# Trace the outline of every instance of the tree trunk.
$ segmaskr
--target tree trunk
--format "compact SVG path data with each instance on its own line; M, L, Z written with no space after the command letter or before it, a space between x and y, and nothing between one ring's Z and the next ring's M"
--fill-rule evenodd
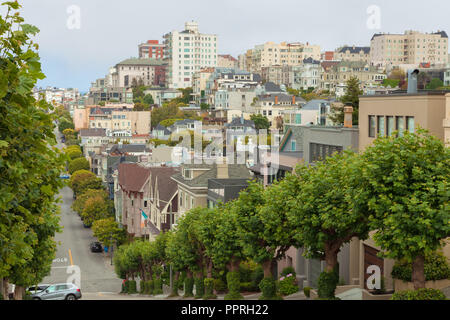
M233 272L237 272L239 271L240 261L241 260L235 260L233 259L229 264L229 271Z
M212 260L210 260L208 261L207 274L207 278L212 278L212 273L213 265Z
M24 292L25 294L25 288L22 286L15 285L14 296L14 300L23 300Z
M272 259L270 259L263 262L262 265L264 272L264 278L273 278L272 269Z
M193 278L193 273L188 269L186 272L186 277L189 278Z
M8 300L9 300L9 285L8 280L7 278L3 278L2 281L3 291L1 292L3 296L3 299Z
M330 244L326 243L324 253L325 253L326 271L329 272L333 271L337 265L338 259L337 257L340 250L340 245L336 243L332 243Z
M425 280L424 265L424 261L425 259L424 255L418 255L413 262L412 267L412 280L414 285L414 289L416 290L421 288L425 288Z

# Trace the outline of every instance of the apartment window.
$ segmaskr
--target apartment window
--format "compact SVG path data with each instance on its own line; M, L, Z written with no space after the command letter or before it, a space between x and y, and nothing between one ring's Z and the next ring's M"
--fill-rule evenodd
M147 203L148 205L147 201L144 201L144 207L147 207Z
M396 129L398 132L400 137L403 136L404 132L404 117L396 117Z
M291 142L291 151L296 151L296 141L294 140L292 141Z
M180 193L180 199L179 197L180 201L180 207L184 206L183 205L183 192Z
M414 133L415 131L415 122L414 117L406 117L406 128L410 133Z
M134 206L134 200L131 200L131 206Z
M378 126L377 124L378 130L378 135L379 137L383 137L385 134L385 121L384 116L378 116L377 118Z
M391 136L394 130L395 130L394 125L394 117L392 116L388 116L387 119L387 135L390 136Z

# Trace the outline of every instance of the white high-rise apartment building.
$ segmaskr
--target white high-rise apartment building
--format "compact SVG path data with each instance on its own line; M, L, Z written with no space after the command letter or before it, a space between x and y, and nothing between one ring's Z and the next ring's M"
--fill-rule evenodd
M372 37L370 54L371 56L371 64L375 66L386 67L398 66L404 64L419 65L420 63L441 64L446 64L448 61L448 37L445 31L439 31L435 33L422 33L414 31L407 31L403 34L376 34Z
M207 34L199 33L198 28L198 22L185 22L185 30L180 32L174 31L164 35L164 41L165 47L164 60L167 64L166 75L166 81L169 88L184 88L192 86L192 75L204 68L216 67L218 59L217 34Z

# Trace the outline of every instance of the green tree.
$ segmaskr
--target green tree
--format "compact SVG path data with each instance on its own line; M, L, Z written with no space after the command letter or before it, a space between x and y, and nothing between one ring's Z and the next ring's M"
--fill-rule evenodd
M86 170L80 170L74 172L71 176L69 183L69 185L72 189L76 196L80 195L89 189L102 189L103 187L101 179L97 178L95 174L90 171Z
M81 214L84 223L88 226L92 226L95 221L110 218L110 213L107 202L103 198L99 196L95 196L86 200L84 208Z
M90 168L89 162L86 158L82 157L78 157L80 158L75 158L74 160L70 161L68 168L69 173L72 174L76 171L83 170L89 170Z
M108 218L97 220L93 222L92 226L93 234L104 246L110 247L117 243L119 244L123 242L125 239L124 229L121 229L119 225L112 216Z
M63 133L63 131L67 129L71 129L74 130L74 125L72 121L65 118L61 118L63 119L60 119L59 126L58 128L61 133Z
M355 77L351 77L346 84L346 90L344 96L341 97L340 101L345 105L351 105L353 108L353 117L352 122L354 125L358 125L359 103L359 96L363 94L363 92L360 88L359 78ZM334 109L331 115L330 114L330 118L334 122L340 124L344 124L344 112L342 107L338 109Z
M81 150L77 149L67 149L69 150L65 150L67 156L72 160L83 157Z
M442 247L442 240L450 236L450 208L449 204L450 149L445 147L442 141L420 128L415 134L407 132L401 137L393 136L376 139L372 147L367 148L363 156L368 164L360 178L367 181L367 189L371 197L368 202L370 210L374 217L371 221L371 226L376 232L373 238L383 251L383 256L395 259L405 259L412 263L412 278L415 289L425 288L424 261L425 255Z
M133 111L150 111L150 105L149 105L145 103L139 102L135 102L134 106Z
M0 182L0 294L6 297L8 280L16 284L16 299L20 299L25 286L41 281L48 271L48 266L54 258L54 244L53 237L58 230L58 219L57 192L64 185L59 178L67 158L55 147L56 141L53 122L56 118L52 107L43 100L38 102L34 99L32 90L38 79L44 79L37 51L38 45L31 40L39 31L36 27L24 23L19 11L21 5L16 1L2 3L2 14L0 21Z
M86 200L93 197L100 196L106 201L109 199L108 194L105 190L102 190L88 189L78 196L71 206L74 211L81 215L82 212L84 208Z
M255 125L255 128L258 130L264 129L267 130L270 128L270 123L267 117L264 116L260 114L252 114L250 117L251 120L254 121Z
M144 103L150 106L154 104L153 96L150 94L148 94L144 96L142 100L143 102Z
M287 215L295 229L295 239L304 249L306 257L325 260L326 268L319 281L319 297L324 298L333 298L335 289L339 279L337 275L337 256L343 244L348 243L354 236L362 240L367 239L369 230L369 217L367 205L368 193L360 178L364 164L359 156L351 151L346 151L342 154L336 154L310 166L301 165L296 168L295 175L289 175L285 183L286 187L279 191L290 188L289 192L296 193L293 199L288 193L287 198L291 201ZM323 290L327 293L322 295Z

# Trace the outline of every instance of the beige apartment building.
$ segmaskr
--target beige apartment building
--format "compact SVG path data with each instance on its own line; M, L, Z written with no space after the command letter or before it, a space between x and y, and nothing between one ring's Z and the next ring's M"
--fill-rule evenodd
M150 133L151 119L151 111L130 111L126 109L121 110L119 109L101 108L91 109L89 117L89 128L101 128L108 129L112 131L128 131L133 135L145 135Z
M370 59L372 65L386 68L403 64L419 65L420 63L445 64L448 62L448 37L445 31L440 31L433 33L422 33L415 31L407 31L403 34L375 34L371 40Z
M289 43L283 42L279 43L267 42L264 44L255 46L252 50L252 57L250 66L247 64L248 71L256 72L260 72L262 68L274 65L288 65L293 66L302 64L303 60L311 57L315 60L320 60L321 54L321 49L319 45L312 45L308 43L304 44L300 43Z
M391 135L395 131L402 132L409 131L413 132L419 127L426 129L450 146L450 93L438 92L424 92L426 93L361 96L359 108L359 150L364 151L379 136ZM350 244L351 261L350 266L350 277L353 284L358 284L362 287L366 287L367 273L367 267L374 264L380 266L382 273L386 279L386 288L392 288L393 284L391 273L394 261L390 259L381 259L376 256L380 249L374 242L372 237L364 242L354 238ZM444 254L450 259L450 244L444 248Z
M370 47L345 46L338 48L334 53L334 59L341 61L363 61L368 64L370 64Z
M330 90L330 92L336 92L338 86L345 86L347 81L352 77L356 77L360 82L360 87L371 86L379 84L387 77L386 74L380 72L373 66L371 66L363 61L342 61L326 69L321 73L320 88L324 90Z

